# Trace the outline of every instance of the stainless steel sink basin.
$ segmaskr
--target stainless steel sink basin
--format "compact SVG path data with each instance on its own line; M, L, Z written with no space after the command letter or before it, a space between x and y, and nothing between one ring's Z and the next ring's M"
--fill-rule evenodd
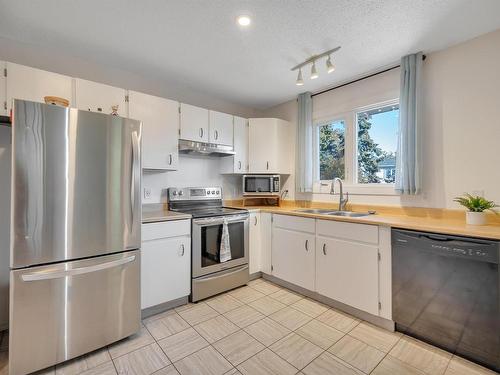
M334 212L335 212L335 210L329 209L297 209L293 211L299 212L313 214L330 214Z
M299 212L313 214L319 214L332 216L353 217L361 217L370 215L372 214L368 212L364 212L342 211L337 211L329 209L297 209L296 212Z
M333 211L335 212L330 212L326 214L329 215L334 216L351 217L361 217L371 215L371 213L367 212L361 212L343 211Z

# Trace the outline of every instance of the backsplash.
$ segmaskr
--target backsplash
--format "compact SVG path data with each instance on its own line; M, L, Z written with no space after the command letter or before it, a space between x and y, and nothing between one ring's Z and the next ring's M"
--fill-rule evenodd
M241 184L241 176L233 175L220 175L220 158L214 157L187 155L179 155L179 168L177 171L159 172L151 172L147 171L143 172L142 191L142 201L144 204L166 202L166 192L162 191L169 187L208 186L222 186L224 199L233 199L241 197L242 193ZM144 189L151 189L151 195L149 199L145 199Z

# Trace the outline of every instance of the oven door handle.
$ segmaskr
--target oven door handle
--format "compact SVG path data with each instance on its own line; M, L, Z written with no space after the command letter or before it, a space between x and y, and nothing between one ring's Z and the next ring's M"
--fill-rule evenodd
M204 277L198 278L195 280L198 282L207 282L212 280L217 279L224 276L229 276L240 272L243 271L249 267L248 265L243 265L245 266L238 267L234 270L229 272L221 273L215 276Z
M224 218L227 218L227 222L230 223L241 222L246 220L249 218L249 214L243 214L241 215L237 215L220 217L210 218L203 218L195 219L194 218L193 223L197 225L216 225L223 224L224 222Z

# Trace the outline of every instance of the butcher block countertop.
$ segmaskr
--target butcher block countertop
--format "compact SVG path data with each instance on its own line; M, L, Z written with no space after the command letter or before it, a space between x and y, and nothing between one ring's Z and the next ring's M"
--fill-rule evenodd
M191 219L191 215L172 211L168 210L164 204L144 204L142 207L142 223L146 223L161 222L175 220Z
M313 218L318 219L387 226L395 228L424 231L438 233L500 240L500 216L488 213L488 224L482 226L466 225L465 220L465 212L461 210L409 207L382 206L353 204L348 206L347 210L357 212L376 211L377 214L360 217L343 217L320 214L314 214L297 211L308 208L317 208L337 210L339 204L299 201L282 201L281 207L265 206L255 206L243 207L251 211L257 209L263 212ZM242 201L226 201L224 206L242 208Z

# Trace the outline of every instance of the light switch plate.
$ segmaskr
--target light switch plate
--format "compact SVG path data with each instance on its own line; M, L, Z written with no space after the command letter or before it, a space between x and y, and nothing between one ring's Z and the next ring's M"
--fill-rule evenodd
M151 189L152 188L144 187L144 199L151 199L152 192Z

